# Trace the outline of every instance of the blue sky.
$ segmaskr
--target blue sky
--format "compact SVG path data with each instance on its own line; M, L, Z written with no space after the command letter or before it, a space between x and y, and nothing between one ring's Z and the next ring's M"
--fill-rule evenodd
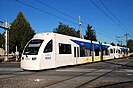
M36 33L45 32L51 32L57 27L59 22L61 22L64 24L66 24L78 30L78 16L82 17L81 18L82 24L82 32L84 36L87 25L88 24L92 25L94 30L96 31L96 33L98 41L110 43L112 42L117 43L116 39L116 35L122 37L117 40L123 40L123 44L125 44L125 38L124 34L129 33L130 36L128 37L132 39L133 39L133 37L130 37L131 36L133 36L133 0L39 0L40 1L50 6L55 9L52 9L45 5L38 2L38 0L19 0L18 1L14 0L0 0L1 4L0 5L1 6L0 11L0 20L5 21L7 18L10 24L16 17L18 13L18 12L22 11L27 20L30 24L33 29L34 29ZM113 18L113 17L108 10L104 7L100 1L102 1L107 8L111 11L116 18ZM29 5L33 7L30 7L19 2L17 2L20 1ZM4 30L2 29L0 29L0 33L4 32ZM62 12L67 15L63 15L63 14L58 12L58 11ZM72 17L73 18L68 17L68 15ZM38 9L33 9L36 8ZM117 17L117 21L116 19Z

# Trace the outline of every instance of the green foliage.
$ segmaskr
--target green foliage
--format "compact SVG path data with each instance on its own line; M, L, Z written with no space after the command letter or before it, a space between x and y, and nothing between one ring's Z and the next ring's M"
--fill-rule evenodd
M84 39L95 41L97 41L96 36L95 30L94 30L91 28L93 27L88 24L86 32L86 35L84 35Z
M117 44L117 46L122 46L119 44Z
M4 32L2 35L0 32L0 48L5 48L3 47L4 45Z
M110 45L114 46L116 45L112 42L111 44L110 42Z
M128 39L127 46L130 50L130 52L133 52L133 40L130 39L129 41Z
M35 33L30 26L29 22L27 22L25 17L24 16L22 12L19 12L16 18L13 22L12 24L11 22L11 28L10 26L11 29L9 33L9 37L10 35L9 40L10 48L10 52L13 52L11 51L15 52L16 48L15 50L16 46L18 47L18 51L21 52L22 52L23 49L27 42L32 38Z
M55 28L53 32L56 33L67 35L69 36L80 37L79 35L79 31L77 31L73 28L72 28L67 25L60 23L59 23L58 27L56 29Z

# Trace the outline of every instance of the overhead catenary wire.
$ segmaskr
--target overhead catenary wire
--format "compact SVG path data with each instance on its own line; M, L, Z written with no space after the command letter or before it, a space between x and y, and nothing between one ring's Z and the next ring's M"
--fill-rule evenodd
M31 8L35 9L39 11L47 14L55 17L63 20L73 24L75 25L79 25L77 23L70 21L62 17L55 15L44 10L42 10L39 8L35 7L31 5L18 0L15 0L18 2Z
M53 7L39 0L35 0L41 4L46 6L58 12L59 13L60 13L72 19L73 19L73 20L78 22L78 19L74 17L73 17L70 15L64 12ZM83 24L84 25L87 25L87 23L83 21L82 22L83 25L81 26L84 28Z
M78 20L73 17L57 9L45 3L38 0L35 0L42 4L58 12L68 17L73 19L73 20L77 21ZM82 21L83 22L81 23L86 25L88 24ZM82 28L86 28L85 29L87 28L82 25ZM101 35L101 32L99 32L100 33ZM105 33L107 32L103 32ZM107 36L106 35L106 37L107 37ZM103 33L102 33L102 34L103 34Z
M100 29L102 28L98 28L94 26L94 30L95 28L100 30L96 30L102 32L108 35L113 35L111 33L103 31L103 30Z
M61 11L39 0L35 0L43 5L44 5L70 18L72 18L73 20L77 21L77 19L63 12L63 11ZM87 25L87 23L83 21L82 21L82 24L84 24ZM86 28L84 26L81 27ZM106 32L107 34L111 34ZM95 27L96 28L96 27ZM105 31L104 32L105 32Z
M114 40L116 39L112 37L107 34L104 34L104 33L100 31L95 31L101 34L107 38L108 37L110 37L110 39Z
M127 29L126 26L122 24L122 22L109 10L109 8L103 3L102 0L99 0L101 4L104 6L105 9L111 14L114 19L115 19L114 22L118 24L118 26L121 28L121 30L125 31L126 33L132 33ZM98 6L96 6L96 4L94 2L92 2L92 0L90 0L97 8L98 8ZM99 9L101 9L103 13L103 10L99 7ZM117 22L115 22L116 19ZM108 15L109 16L108 14L106 16ZM120 37L123 38L123 37ZM129 36L129 37L131 37ZM105 13L106 13L106 12ZM111 17L110 18L111 18ZM113 20L112 20L113 21ZM117 23L118 22L118 23ZM121 41L122 41L122 40Z
M88 0L96 7L104 14L114 23L123 31L125 31L121 26L120 24L119 24L113 19L101 8L95 3L91 0Z
M129 31L125 25L123 25L123 23L112 13L108 7L104 4L102 0L99 0L100 2L104 7L112 16L123 28L121 28L126 31L128 30L128 33ZM127 30L125 30L125 29L126 29Z
M26 3L19 0L15 0L18 2L24 5L39 11L47 14L55 17L63 20L73 24L76 25L78 25L78 23L73 22L67 19L56 15L48 12L46 11L31 5ZM57 11L58 12L68 17L73 19L73 20L77 21L78 20L73 17L57 9L56 9L53 7L38 0L35 0L42 4L49 7L50 8ZM82 25L84 23L85 25L85 22L82 21ZM83 26L82 26L82 28L87 28ZM100 31L99 33L101 34ZM106 33L105 31L104 33ZM102 34L103 34L103 33L102 32ZM109 36L108 35L108 37L109 37Z
M62 14L68 17L73 19L73 20L77 21L79 20L65 13L64 12L57 9L45 3L40 1L41 0L35 0L41 4L46 6Z

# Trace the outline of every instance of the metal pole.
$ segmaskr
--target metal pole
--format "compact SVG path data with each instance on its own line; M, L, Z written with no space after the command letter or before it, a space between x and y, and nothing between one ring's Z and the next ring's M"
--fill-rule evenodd
M17 45L16 47L16 61L18 61L18 57L17 53L18 53L17 49Z
M94 62L94 45L92 41L92 30L91 32L91 48L92 52L91 50L92 54L92 62Z
M100 57L101 61L103 61L103 49L102 42L99 42L100 46L100 52L101 50Z
M80 38L82 38L82 32L81 23L80 16L78 16L79 27L80 33Z
M6 31L5 34L5 57L4 61L8 61L8 57L9 47L8 38L9 40L8 33L9 35L8 28L9 30L8 24L8 20L6 18L6 22L4 22L0 21L0 23L4 24L3 23L5 24L5 27L1 26L0 27L1 28L2 28Z
M127 33L125 34L126 38L126 46L127 48L128 36L130 34Z
M92 38L91 40L91 50L92 58L92 62L94 62L94 45L92 41Z
M8 61L8 30L6 30L5 37L6 37L5 40L5 56L6 54L4 61ZM7 29L8 27L8 21L6 19L5 26Z

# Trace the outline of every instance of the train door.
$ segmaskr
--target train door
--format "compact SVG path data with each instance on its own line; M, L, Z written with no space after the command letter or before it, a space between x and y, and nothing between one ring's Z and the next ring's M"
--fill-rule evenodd
M113 59L114 57L114 50L111 46L109 49L108 47L109 53L109 59Z
M114 58L120 58L120 53L119 48L118 50L116 47L115 52Z
M73 64L77 64L78 62L77 63L79 56L79 47L78 46L74 46L74 59Z
M55 60L54 55L55 57L53 45L53 41L51 38L50 42L49 40L45 47L41 56L41 63L40 61L41 65L41 69L50 68L56 67L55 66Z

